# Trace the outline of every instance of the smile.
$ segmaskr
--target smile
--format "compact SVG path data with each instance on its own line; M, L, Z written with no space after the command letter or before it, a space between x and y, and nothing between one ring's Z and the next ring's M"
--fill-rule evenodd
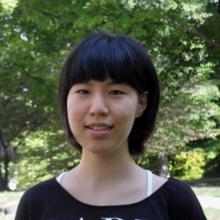
M86 127L89 131L90 135L97 138L105 137L113 127L113 126L108 124L102 123L92 123L87 125L86 126Z
M86 129L87 128L94 130L100 131L104 130L108 130L112 128L113 128L113 126L103 123L93 123L86 125Z
M88 128L96 131L108 130L110 128L108 127L90 127Z

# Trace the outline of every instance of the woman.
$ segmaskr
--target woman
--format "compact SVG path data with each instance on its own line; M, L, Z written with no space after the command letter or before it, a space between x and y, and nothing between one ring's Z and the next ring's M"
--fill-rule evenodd
M137 220L201 220L206 219L196 197L188 185L174 179L166 179L153 174L149 171L142 168L135 163L132 156L144 152L144 144L151 134L154 127L159 104L159 85L155 70L151 61L142 46L129 37L121 35L112 35L105 33L95 33L83 40L70 54L65 63L60 79L60 85L59 89L61 113L68 139L81 153L81 159L79 165L69 171L63 173L56 178L38 184L27 191L21 199L16 216L16 220L50 220L85 220L89 219L122 220L128 219Z

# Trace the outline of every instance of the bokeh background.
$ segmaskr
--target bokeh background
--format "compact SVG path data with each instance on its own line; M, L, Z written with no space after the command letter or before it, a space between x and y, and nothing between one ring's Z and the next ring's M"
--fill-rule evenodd
M58 96L57 92L59 75L69 50L88 34L96 30L125 34L135 38L146 48L155 65L160 80L161 92L161 102L156 129L154 135L146 145L146 152L143 156L135 158L139 164L163 176L170 176L187 181L191 184L217 186L212 192L212 196L220 196L217 192L220 184L220 0L214 0L99 0L0 0L0 191L6 191L11 190L22 191L38 182L57 175L64 170L70 169L79 162L80 155L67 143L60 120L58 106ZM0 200L5 201L0 193Z

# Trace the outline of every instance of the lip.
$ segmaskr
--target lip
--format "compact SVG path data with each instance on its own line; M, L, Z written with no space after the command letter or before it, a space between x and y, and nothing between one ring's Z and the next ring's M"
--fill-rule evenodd
M85 125L87 126L85 126L91 136L96 138L100 138L104 137L108 135L110 131L113 127L112 125L105 123L98 123L94 122L96 123L89 123Z
M86 127L89 128L93 129L94 128L95 129L97 128L100 129L98 128L103 129L101 128L105 129L109 129L113 127L113 126L107 123L102 123L104 122L98 123L100 122L93 122L95 123L90 123L86 124Z

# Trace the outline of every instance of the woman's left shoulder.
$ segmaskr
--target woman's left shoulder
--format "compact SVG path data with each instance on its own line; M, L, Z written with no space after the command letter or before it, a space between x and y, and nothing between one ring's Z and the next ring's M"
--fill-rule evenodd
M153 192L160 191L165 191L169 194L178 195L179 197L181 193L184 196L190 195L194 195L194 193L189 185L186 183L177 179L170 177L172 178L166 178L159 176L155 174L152 174L152 178Z
M190 186L186 183L182 181L178 180L174 178L169 178L166 183L165 187L166 186L164 190L167 195L168 201L169 201L168 205L169 209L172 214L172 215L176 217L175 219L204 220L206 220L203 210L199 201L197 197Z
M178 198L181 194L182 197L186 197L188 200L189 196L192 197L194 197L196 198L196 196L189 184L187 184L187 183L177 179L173 178L169 178L167 181L167 190L171 191L170 192L170 193L178 195Z

